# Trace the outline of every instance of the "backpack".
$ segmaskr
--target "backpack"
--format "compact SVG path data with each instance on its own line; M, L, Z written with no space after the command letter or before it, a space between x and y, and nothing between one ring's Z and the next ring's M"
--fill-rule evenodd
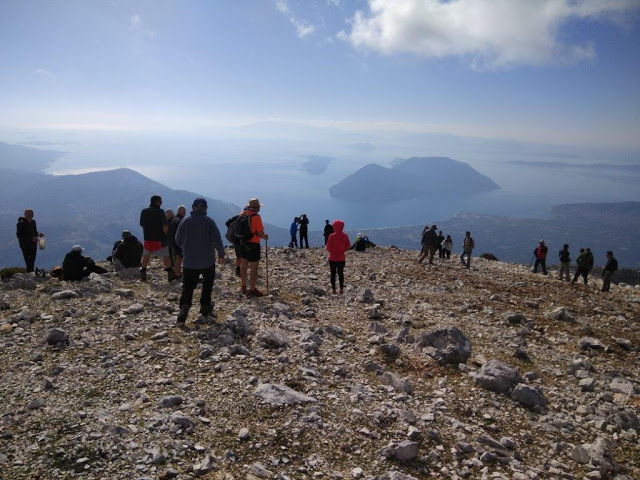
M230 226L231 231L234 239L233 241L234 243L241 242L248 242L254 235L251 229L251 217L248 215L240 215Z
M569 251L562 249L559 253L560 262L565 263L570 261L570 255Z
M235 215L237 216L232 217L225 222L226 227L227 225L227 230L225 234L225 238L232 244L236 244L236 240L233 234L233 225L235 221L239 218L239 215Z

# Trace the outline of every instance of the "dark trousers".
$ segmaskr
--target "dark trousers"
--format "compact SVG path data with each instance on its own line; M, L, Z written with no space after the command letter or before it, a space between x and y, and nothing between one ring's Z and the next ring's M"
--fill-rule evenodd
M587 278L588 276L589 270L578 267L576 270L572 283L575 283L578 277L582 275L584 283L586 285L588 282Z
M21 247L26 266L26 272L34 272L34 267L37 251L37 247L36 243L32 242L31 244L22 244Z
M604 271L603 274L603 283L602 292L606 292L610 291L610 286L612 277L614 272L610 271Z
M307 232L305 231L300 231L300 248L303 248L303 240L304 242L304 248L309 248L308 237Z
M337 273L339 280L340 289L342 290L344 287L344 270L345 262L329 261L330 267L331 277L331 283L333 291L337 290L336 289L336 273Z
M327 235L325 235L324 238L324 243L325 247L328 241L329 236Z
M451 251L443 248L442 251L442 258L445 258L450 259L451 253Z
M438 245L437 250L439 258L444 258L444 251L441 245Z
M183 279L182 294L180 298L180 307L187 305L191 308L193 296L193 292L197 285L200 276L201 274L203 279L202 286L202 291L200 301L201 306L208 307L212 305L211 298L215 275L215 263L211 266L203 269L195 269L183 268Z
M540 259L536 258L533 271L535 273L537 273L538 266L541 266L543 274L547 276L546 263L546 259Z
M295 233L293 234L291 234L291 238L290 247L291 247L295 246L296 248L298 247L297 236Z

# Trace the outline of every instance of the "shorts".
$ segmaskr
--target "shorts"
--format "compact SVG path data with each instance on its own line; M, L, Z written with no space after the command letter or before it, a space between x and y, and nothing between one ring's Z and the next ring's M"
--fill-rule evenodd
M234 251L237 259L242 257L241 242L234 242L233 245Z
M153 251L150 251L146 249L143 250L143 256L149 256L162 257L162 258L170 256L168 247L164 245L161 249Z
M259 262L261 255L261 248L259 243L249 242L242 242L239 247L240 258L247 260L249 262Z

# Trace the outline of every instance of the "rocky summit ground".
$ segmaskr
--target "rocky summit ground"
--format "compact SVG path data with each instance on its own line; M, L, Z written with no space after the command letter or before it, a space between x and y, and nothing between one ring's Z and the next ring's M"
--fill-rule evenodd
M111 273L74 284L22 274L0 284L0 479L275 479L374 479L405 480L414 478L561 479L640 479L639 413L640 371L640 290L616 285L611 293L600 293L598 278L586 286L531 273L523 266L475 258L469 271L455 258L435 261L433 266L416 263L418 253L389 247L347 254L345 294L331 295L325 252L320 249L300 250L269 249L269 297L244 298L232 265L219 266L214 295L215 317L202 317L194 305L185 330L174 327L181 284L167 282L158 263L152 266L146 284L137 279L136 272ZM267 290L263 258L260 288Z

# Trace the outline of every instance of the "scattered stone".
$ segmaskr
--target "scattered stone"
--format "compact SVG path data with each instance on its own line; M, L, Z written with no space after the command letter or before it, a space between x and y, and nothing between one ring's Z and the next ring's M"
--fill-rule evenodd
M50 345L55 346L69 345L70 341L69 336L66 331L58 328L52 328L47 334L45 338L43 343Z
M634 385L629 381L623 378L617 377L613 378L610 384L610 389L612 392L625 394L626 395L632 395L634 392Z
M579 340L578 344L581 350L604 350L604 344L599 340L595 338L591 337L583 337Z
M544 408L547 404L547 400L541 392L536 388L522 383L515 386L511 394L511 398L521 403L531 409L538 407Z
M518 384L523 382L523 379L517 371L512 367L501 361L493 359L483 365L479 371L474 377L474 381L483 388L498 393L509 393Z
M413 389L410 383L407 378L402 378L390 372L384 372L379 378L383 384L390 386L396 391L411 394Z
M263 402L276 406L287 405L293 405L303 403L312 403L317 401L315 398L307 396L284 385L265 383L258 386L254 392L254 394L263 400Z
M393 344L383 344L379 347L381 352L385 357L386 357L390 359L394 359L400 356L401 350L397 345Z
M395 459L402 461L406 461L411 460L417 457L419 448L419 443L407 440L400 443L395 449L393 454Z
M593 392L595 388L595 380L590 377L586 377L588 378L584 378L579 381L579 386L583 392Z
M518 312L507 312L502 315L503 319L504 319L509 323L514 325L517 324L521 324L527 322L526 318L522 313Z
M167 396L162 399L159 405L162 408L169 408L180 405L183 403L183 399L181 396L175 395L173 396Z
M64 290L59 292L52 294L52 299L56 300L69 299L78 298L79 294L75 291L71 290Z
M423 351L434 358L441 365L466 363L472 352L471 341L455 326L437 330L427 334L420 335L416 340L416 344L423 348Z
M257 339L258 343L264 348L272 350L282 349L288 346L288 342L286 338L282 333L269 331L262 331L258 334Z
M549 318L570 323L575 322L575 317L569 311L566 307L559 307L548 313L547 315Z

